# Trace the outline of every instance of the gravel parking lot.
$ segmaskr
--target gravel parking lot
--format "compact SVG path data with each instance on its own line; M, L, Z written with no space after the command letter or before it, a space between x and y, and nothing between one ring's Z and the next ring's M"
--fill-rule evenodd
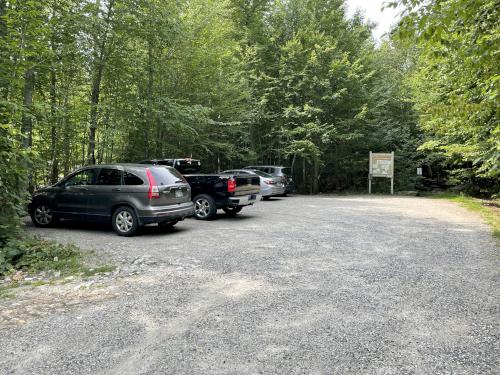
M235 218L220 217L211 223L188 219L169 232L147 227L140 236L125 239L116 235L111 228L88 226L66 226L44 230L30 227L30 232L74 244L107 257L121 267L128 267L137 259L146 256L150 261L138 274L117 280L111 298L96 298L30 321L23 326L0 329L0 373L67 374L162 374L169 373L216 374L299 374L365 373L370 374L491 374L499 372L499 249L478 216L450 202L420 198L351 196L331 197L308 197L298 196L263 202L245 209Z

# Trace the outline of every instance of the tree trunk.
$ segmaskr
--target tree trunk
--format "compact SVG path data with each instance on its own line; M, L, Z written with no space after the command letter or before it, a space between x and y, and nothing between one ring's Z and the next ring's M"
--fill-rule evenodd
M51 167L50 180L51 184L53 184L58 181L59 169L57 154L58 156L57 128L58 120L57 111L56 82L56 72L52 69L50 73L51 83L50 89L51 111Z
M97 71L93 80L92 87L90 105L90 120L89 139L87 157L87 162L90 164L95 164L95 152L96 138L97 122L98 108L100 93L100 88L104 66L103 60L99 60L97 68Z
M68 175L70 168L70 140L69 117L69 111L68 107L69 103L68 95L68 91L69 90L65 89L64 102L64 106L63 129L63 141L62 145L63 149L63 171L64 175Z
M319 169L319 164L318 160L315 160L314 163L313 183L313 187L312 189L313 194L317 194L319 189L318 188Z
M302 190L305 194L307 189L306 178L306 160L304 156L303 160L302 171L302 180L303 188Z
M152 122L152 106L153 84L153 48L152 44L150 40L148 40L148 80L146 92L146 106L147 104L145 120L147 121L144 125L144 154L146 158L149 158L149 151L150 147L149 142L149 133ZM161 157L160 155L156 157Z
M87 160L88 164L95 164L96 159L95 154L98 109L98 107L100 96L100 91L102 78L105 66L107 41L109 26L111 20L114 2L114 0L110 0L108 4L106 19L106 28L103 35L102 34L101 42L98 47L99 48L98 55L94 64L95 71L93 77L90 102L90 120L89 137L87 155Z
M4 16L6 15L7 9L7 0L0 0L0 40L7 40L7 28ZM0 77L0 94L6 101L8 97L9 85L9 79L7 72L2 72L2 74ZM8 55L7 50L3 42L0 46L0 61L8 61ZM0 111L0 119L2 119L2 122L5 122L4 118L4 111Z
M295 152L292 159L291 168L291 172L293 178L294 171L294 167L297 155Z
M0 0L0 37L5 37L7 34L7 28L4 17L6 15L7 9L7 0Z
M34 67L29 67L25 73L25 79L23 93L23 100L24 108L23 106L21 125L22 143L22 147L26 149L32 147L32 137L33 125L32 114L33 94L35 83L35 72ZM28 185L26 187L30 193L34 191L33 175L29 164L26 161L24 166L28 172Z
M102 163L105 158L105 152L107 147L110 130L109 132L109 123L110 111L108 107L105 112L103 124L104 126L102 137L98 147L97 160L98 163Z
M31 67L26 70L25 74L25 78L23 94L23 102L24 106L22 116L21 131L23 136L22 143L23 148L28 148L32 146L32 132L33 128L32 115L33 93L35 84L35 72L34 67Z

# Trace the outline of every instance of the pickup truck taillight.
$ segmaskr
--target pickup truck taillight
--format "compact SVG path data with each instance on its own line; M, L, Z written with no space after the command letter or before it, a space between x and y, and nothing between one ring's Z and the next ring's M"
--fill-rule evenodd
M157 198L161 197L159 195L159 190L153 175L152 174L149 168L147 168L146 171L147 176L149 184L148 197L150 199Z
M235 192L236 188L236 181L233 179L229 179L227 185L227 190L230 194L231 193Z

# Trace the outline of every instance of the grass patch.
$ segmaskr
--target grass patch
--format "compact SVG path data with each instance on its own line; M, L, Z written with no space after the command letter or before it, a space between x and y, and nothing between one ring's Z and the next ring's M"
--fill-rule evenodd
M14 297L14 293L12 293L12 287L10 287L0 286L0 299L6 298L10 298Z
M87 277L93 276L97 274L110 272L114 271L116 267L114 266L104 265L106 266L102 266L88 269L84 269L82 273L82 276Z
M75 245L64 245L51 241L43 240L37 237L20 238L12 239L3 246L0 250L0 276L4 276L12 273L18 270L26 271L30 273L36 273L42 271L57 271L62 275L74 274L82 270L83 266L82 263L83 255Z
M84 258L93 252L83 254L75 245L65 245L35 237L27 236L23 238L12 239L0 248L0 277L10 277L11 281L0 285L0 299L14 296L13 289L22 286L38 287L44 285L62 284L73 281L75 277L87 278L99 274L115 271L115 266L104 265L91 268L84 264ZM25 274L32 275L42 274L43 279L34 281L23 280ZM20 274L20 278L15 277Z
M479 199L461 194L460 195L450 192L445 192L437 194L429 195L424 196L435 199L444 199L458 203L462 206L474 212L478 212L491 227L493 236L499 245L500 243L500 200L487 200Z

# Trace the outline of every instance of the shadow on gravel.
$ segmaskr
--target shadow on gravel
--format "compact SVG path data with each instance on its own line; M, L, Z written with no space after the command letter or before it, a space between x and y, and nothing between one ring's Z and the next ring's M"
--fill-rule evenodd
M102 223L84 222L68 220L63 220L49 229L66 230L71 231L75 230L87 232L96 232L107 233L115 235L114 231L111 224ZM156 225L150 225L139 228L134 237L145 235L150 236L159 236L183 232L190 229L186 227L182 227L183 223L182 221L172 228L161 228ZM24 224L28 227L35 228L31 221L28 221Z
M245 221L250 219L254 219L259 215L254 215L246 213L240 213L235 216L226 215L225 213L218 213L213 221L225 221L240 222ZM200 224L204 222L200 221Z
M277 197L272 197L266 200L263 200L259 203L262 204L266 204L268 202L277 202L287 198Z
M183 226L183 222L179 222L175 227L167 229L158 227L156 225L141 227L135 236L140 236L144 235L149 237L158 236L169 235L169 234L173 235L192 230L184 225Z

